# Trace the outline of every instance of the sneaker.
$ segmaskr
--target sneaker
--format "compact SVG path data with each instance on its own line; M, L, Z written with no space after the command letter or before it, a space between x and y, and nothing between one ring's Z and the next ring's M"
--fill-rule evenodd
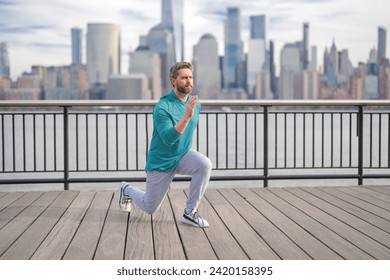
M129 187L129 184L126 182L122 182L120 189L119 204L120 211L121 210L126 212L130 212L132 208L132 201L130 197L126 195L125 194L124 192L127 187Z
M196 209L193 209L190 213L186 213L186 211L184 211L182 222L193 226L202 228L209 227L209 225L207 221L201 217L199 215Z

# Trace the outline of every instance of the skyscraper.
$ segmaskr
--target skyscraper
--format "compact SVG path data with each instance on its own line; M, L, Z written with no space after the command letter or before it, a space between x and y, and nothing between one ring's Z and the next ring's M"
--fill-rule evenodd
M83 33L81 28L72 28L71 30L72 50L72 64L82 64L82 39Z
M162 0L162 25L166 28L172 33L173 37L173 46L175 62L184 60L184 41L183 12L183 0Z
M377 62L377 66L379 70L379 66L381 63L383 58L386 58L386 36L387 30L383 27L378 27L378 43Z
M221 74L219 66L218 44L216 39L213 35L209 34L204 34L199 41L197 45L194 46L193 56L194 72L194 77L195 89L200 95L204 99L214 99L218 98L221 90L220 86L221 82Z
M241 39L240 24L240 12L239 8L235 7L229 7L228 10L227 19L225 23L225 53L223 65L224 85L224 89L230 89L237 88L243 85L240 79L239 74L243 72L241 68L243 64L244 59L243 52L243 43Z
M303 28L303 54L302 52L303 58L302 56L303 70L308 69L309 63L309 33L308 35L309 29L309 25L308 23L304 23Z
M280 63L281 70L280 74L279 85L279 99L303 99L302 73L301 52L300 45L297 43L293 44L289 43L284 45L281 52Z
M108 78L110 74L120 74L120 26L115 24L95 23L90 23L87 27L87 64L89 75L89 80L90 86L101 84L107 84Z
M251 16L250 19L250 38L253 39L264 39L266 42L266 16L264 15L258 15L256 16Z
M8 50L8 44L4 42L1 42L0 45L0 76L4 76L9 77L10 75L10 66Z

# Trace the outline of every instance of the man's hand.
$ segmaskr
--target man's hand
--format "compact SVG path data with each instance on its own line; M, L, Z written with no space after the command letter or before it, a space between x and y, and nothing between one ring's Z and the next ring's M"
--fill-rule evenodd
M184 132L188 124L194 113L194 111L198 102L198 96L192 96L190 100L187 103L186 107L186 111L183 117L175 126L176 130L181 134Z

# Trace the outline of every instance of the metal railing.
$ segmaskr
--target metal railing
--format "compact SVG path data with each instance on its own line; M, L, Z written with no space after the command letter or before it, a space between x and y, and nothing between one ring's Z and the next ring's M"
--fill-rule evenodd
M202 100L203 107L194 139L194 148L206 154L213 162L213 174L211 180L258 180L267 188L270 180L303 179L356 179L360 186L364 179L390 179L390 101L282 101ZM0 103L0 184L23 184L62 183L67 190L71 183L132 181L145 181L144 169L153 128L152 108L157 101L22 101L18 102L4 101ZM188 180L188 177L179 177L174 180Z

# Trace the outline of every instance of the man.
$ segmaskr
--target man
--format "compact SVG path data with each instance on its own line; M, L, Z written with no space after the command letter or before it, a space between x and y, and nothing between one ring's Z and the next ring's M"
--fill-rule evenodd
M190 193L186 203L182 221L193 226L204 228L209 226L208 222L198 215L197 208L209 182L211 171L211 162L207 157L191 148L194 131L197 125L201 106L196 95L191 95L193 88L192 64L185 62L178 62L170 68L170 80L173 87L172 91L161 98L153 110L153 116L154 128L146 166L146 190L142 191L131 186L124 181L120 188L119 206L121 210L130 212L132 202L151 215L159 209L173 179L175 174L188 175L192 176L189 188Z

